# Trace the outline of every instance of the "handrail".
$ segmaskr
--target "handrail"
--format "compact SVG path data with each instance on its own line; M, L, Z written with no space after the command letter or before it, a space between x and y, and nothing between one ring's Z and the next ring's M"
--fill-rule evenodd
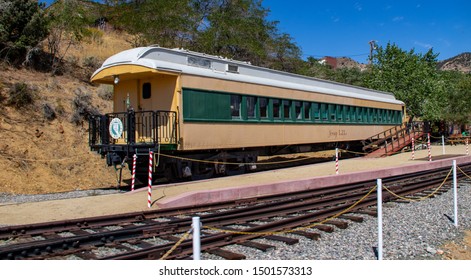
M126 112L111 113L104 115L94 115L89 117L89 146L93 149L98 149L102 146L111 145L150 145L154 146L158 144L178 144L178 116L176 112L172 111L130 111ZM109 124L113 118L118 118L121 122L123 126L121 136L116 139L109 137Z
M411 140L412 136L419 136L423 135L424 122L413 122L411 123L403 123L401 124L374 135L363 141L364 145L363 149L364 151L371 150L368 152L372 152L379 149L384 148L385 154L389 152L394 151L399 148L406 146Z

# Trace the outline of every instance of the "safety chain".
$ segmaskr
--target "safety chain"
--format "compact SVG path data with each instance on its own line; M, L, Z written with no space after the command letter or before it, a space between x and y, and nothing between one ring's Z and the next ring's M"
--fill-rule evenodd
M382 187L392 195L400 199L408 201L417 202L424 200L431 197L441 189L444 185L448 179L453 170L453 168L451 168L444 180L433 192L426 196L418 198L419 199L412 199L401 196L393 192L385 186Z
M458 165L457 167L461 172L463 174L469 179L471 179L471 176L470 176L463 171Z
M164 254L159 260L165 260L180 244L189 236L193 229L191 228L181 237L179 241L174 244L171 249Z
M266 165L277 164L295 162L305 160L307 160L311 158L315 158L315 156L311 156L303 158L298 159L294 159L282 161L272 162L257 162L247 163L227 162L216 161L202 160L194 159L176 156L165 154L160 153L157 155L170 158L184 160L195 162L206 163L213 164L217 164L238 165L251 165L255 164L260 165Z

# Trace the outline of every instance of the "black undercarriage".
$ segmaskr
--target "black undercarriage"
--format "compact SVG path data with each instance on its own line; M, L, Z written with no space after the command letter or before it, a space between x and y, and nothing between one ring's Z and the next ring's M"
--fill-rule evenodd
M284 146L277 146L242 148L226 150L215 149L211 150L183 151L176 150L179 140L177 114L171 111L157 111L135 112L131 110L127 112L91 116L89 120L89 144L92 150L97 152L105 158L108 165L117 168L127 167L132 171L133 161L133 156L136 155L136 178L142 183L147 183L149 174L149 153L153 152L152 173L153 181L164 179L171 181L180 180L197 180L220 176L240 174L256 170L258 157L310 152L338 148L354 150L361 150L361 144L356 142L342 143L333 142ZM138 134L140 139L135 139Z

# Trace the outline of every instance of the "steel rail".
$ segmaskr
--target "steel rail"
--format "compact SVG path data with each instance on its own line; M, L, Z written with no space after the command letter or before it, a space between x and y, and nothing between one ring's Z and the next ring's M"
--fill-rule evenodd
M299 192L294 197L272 196L278 198L273 201L243 209L234 209L222 212L203 215L201 220L205 225L226 227L233 224L244 223L251 220L264 219L276 216L284 216L295 213L328 207L338 210L335 205L346 208L345 205L352 204L362 196L374 185L369 182L363 185L357 184L337 187L330 189L321 189ZM148 224L137 226L128 225L128 228L106 232L102 232L73 237L29 242L0 247L0 259L29 258L42 258L43 252L54 252L58 255L64 254L96 246L102 246L107 243L114 243L123 242L129 239L140 239L151 236L156 237L185 232L192 226L190 218L179 219L162 222L151 221L142 217L137 220ZM421 191L441 182L448 168L438 169L438 174L435 180L431 183L430 172L423 172L418 179L414 179L409 176L395 176L384 180L391 183L390 189L402 195L407 195L411 193ZM317 216L324 211L332 212L329 210L317 210L317 212L305 215L301 218L289 218L279 221L280 225L267 226L267 230L275 231L298 226L317 221L324 216ZM154 247L154 249L144 249L141 256L159 256L173 244ZM242 237L232 234L216 234L214 238L222 235L223 239L234 240L248 240L252 238ZM173 258L185 257L184 249L185 241L180 245L179 254L169 256ZM117 258L137 258L139 252L132 252ZM393 180L402 177L403 186L398 186ZM203 249L209 250L218 246L211 243ZM155 218L164 216L170 212L163 211L163 215L149 215ZM368 200L375 205L376 195L369 195L373 198ZM385 201L395 199L390 197L385 192ZM419 178L425 177L429 180L424 182ZM362 204L360 209L371 205ZM264 227L255 227L254 230L259 230ZM344 194L337 194L337 192L343 190ZM176 213L183 214L180 208ZM284 203L290 203L289 207ZM124 217L133 216L129 214Z

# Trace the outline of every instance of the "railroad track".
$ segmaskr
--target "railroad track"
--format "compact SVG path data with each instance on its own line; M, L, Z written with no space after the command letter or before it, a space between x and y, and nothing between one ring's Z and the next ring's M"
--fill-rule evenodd
M0 228L0 259L161 259L164 255L166 259L187 259L192 257L192 240L185 238L191 228L192 216L199 216L203 225L201 244L202 251L217 255L227 259L242 259L246 257L223 248L228 245L236 244L268 251L272 246L263 243L263 239L277 240L289 244L296 244L299 240L295 236L318 239L321 232L332 232L336 228L344 229L352 222L360 222L364 219L359 214L376 215L376 192L373 191L376 183L370 181L331 188L317 189L287 194L273 195L251 199L209 204L193 207L183 207L99 217ZM439 186L451 171L447 168L383 179L383 183L391 191L401 196L418 197L430 194L430 190ZM383 190L383 202L394 201L396 197ZM471 172L471 165L459 167L466 172ZM449 188L448 184L435 194L443 193ZM182 242L170 254L166 255L178 242ZM285 233L291 233L288 238Z

